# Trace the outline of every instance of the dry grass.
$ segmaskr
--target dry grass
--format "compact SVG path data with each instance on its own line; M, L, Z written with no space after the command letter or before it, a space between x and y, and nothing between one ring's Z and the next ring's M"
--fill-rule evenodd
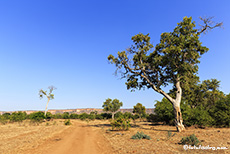
M136 153L140 154L161 153L169 154L182 153L229 153L230 143L230 128L211 128L203 129L189 128L184 132L180 133L176 132L176 128L173 126L154 125L148 122L137 122L136 127L132 122L132 126L129 131L110 131L111 128L108 121L93 121L95 122L90 122L89 126L93 126L102 127L101 131L105 137L110 143L114 149L114 153ZM209 150L189 150L185 151L183 148L183 145L178 144L182 137L189 136L193 134L195 134L200 141L202 141L202 146L217 147L227 147L229 150L215 150L217 151ZM135 140L130 138L137 133L137 131L141 132L141 131L150 136L152 140L141 139L143 140ZM170 138L168 134L169 130L172 133ZM174 132L176 134L173 136Z
M127 131L111 131L110 121L106 120L97 120L93 121L80 121L87 127L91 127L95 129L91 129L100 132L104 136L107 143L110 143L113 148L114 153L140 153L138 154L163 153L167 154L174 153L229 153L230 143L230 128L209 128L203 129L189 128L184 132L180 133L176 132L176 128L172 126L154 125L148 122L137 122L135 126L132 122L132 127ZM28 121L26 121L20 124L16 123L3 125L0 125L0 151L5 154L12 153L27 153L24 151L33 151L34 148L34 154L37 148L41 150L46 143L49 143L50 138L53 138L56 134L56 136L68 128L75 129L75 125L67 126L64 125L64 120L56 120L48 122L44 122L38 125L32 124ZM188 136L194 133L201 142L203 146L218 147L227 147L229 150L189 150L185 151L182 145L178 144L182 137ZM134 140L130 138L137 133L137 131L141 132L141 131L150 136L152 140ZM170 137L168 135L169 130L173 135L175 132L175 135ZM81 120L71 120L71 122L77 121Z
M45 142L48 138L62 131L68 127L64 126L64 124L63 120L53 120L55 121L44 122L39 124L33 123L29 121L24 121L21 123L11 123L4 125L0 125L0 149L1 153L24 153L24 150L28 149L32 149L37 147L41 144Z

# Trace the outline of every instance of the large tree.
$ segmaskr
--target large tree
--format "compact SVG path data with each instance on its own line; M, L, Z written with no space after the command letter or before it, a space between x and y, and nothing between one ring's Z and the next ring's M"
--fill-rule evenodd
M154 48L150 41L149 34L145 35L141 33L136 35L132 37L133 45L125 51L119 52L117 57L110 55L108 56L108 60L117 67L117 71L120 70L122 77L127 79L126 86L127 84L127 89L141 89L146 87L151 88L155 91L161 94L170 101L173 106L175 118L175 124L179 132L185 129L183 122L180 106L181 101L182 97L182 86L188 86L186 82L193 78L197 78L198 65L200 56L207 52L208 48L202 45L199 39L199 37L202 33L214 28L222 25L222 23L214 24L211 22L211 18L201 18L204 24L201 29L197 29L194 22L191 17L184 17L182 22L178 23L178 24L173 31L168 33L166 32L161 34L160 43ZM173 85L174 94L170 95L161 88L168 85Z

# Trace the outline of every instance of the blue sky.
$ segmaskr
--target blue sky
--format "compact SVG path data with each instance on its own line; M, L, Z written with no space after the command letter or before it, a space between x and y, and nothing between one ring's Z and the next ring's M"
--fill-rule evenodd
M45 90L48 86L53 85L58 89L54 91L55 99L51 101L48 107L49 109L94 108L101 108L101 107L106 98L117 98L123 102L123 108L130 108L139 102L149 108L153 108L155 100L161 100L163 96L150 89L150 90L131 92L126 89L125 80L120 80L119 77L114 76L115 66L109 64L107 58L109 54L116 55L118 51L123 51L132 44L131 37L139 33L149 34L154 45L158 43L162 32L169 32L173 30L178 22L182 21L184 16L192 16L194 21L199 24L199 16L215 16L214 20L219 22L224 21L224 29L216 29L203 36L199 39L210 49L209 52L202 56L199 66L199 75L201 80L215 78L221 81L221 90L226 94L230 92L229 72L230 62L229 58L230 56L230 14L229 9L230 3L228 0L222 1L207 0L199 1L182 1L177 0L173 1L158 1L146 0L142 1L132 0L123 0L111 1L105 0L91 1L72 1L47 0L31 1L27 0L13 1L0 1L0 68L1 72L0 79L0 111L31 110L45 110L46 99L39 100L38 91L42 88Z

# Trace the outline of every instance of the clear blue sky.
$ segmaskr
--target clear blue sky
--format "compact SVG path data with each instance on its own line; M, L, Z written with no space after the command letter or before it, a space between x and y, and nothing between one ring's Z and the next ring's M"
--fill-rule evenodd
M149 33L152 41L156 45L159 41L161 32L169 32L173 30L178 22L182 21L184 16L192 16L194 21L199 24L199 16L215 16L214 21L224 21L224 29L216 29L201 37L201 41L210 49L209 52L202 56L199 68L199 75L201 80L215 78L221 81L221 90L226 94L230 92L230 38L230 1L198 0L193 1L175 0L161 1L145 0L141 1L133 0L118 0L114 1L104 0L77 1L71 0L66 1L52 0L41 0L37 1L25 0L9 0L0 2L0 111L31 110L44 110L46 103L46 99L39 100L38 92L41 88L45 89L52 84L58 89L54 91L55 96L54 100L50 101L48 109L60 109L83 108L91 107L100 108L107 98L117 98L123 102L123 108L128 108L132 107L139 102L149 108L153 108L155 100L161 100L162 96L152 90L139 91L133 92L126 90L125 81L114 76L115 66L108 64L107 58L109 54L116 55L118 51L122 51L132 44L131 37L141 32L145 34Z

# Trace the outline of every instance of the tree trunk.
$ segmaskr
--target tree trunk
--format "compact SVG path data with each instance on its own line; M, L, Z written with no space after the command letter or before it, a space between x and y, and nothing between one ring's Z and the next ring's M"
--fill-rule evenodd
M48 97L48 99L45 110L45 116L46 116L48 104L50 99Z
M112 112L112 120L114 120L114 114L116 113Z
M183 124L183 120L181 111L180 106L179 104L179 106L175 104L173 104L175 119L175 125L177 129L178 132L183 132L181 131L185 130L185 128ZM178 103L180 103L179 101Z

